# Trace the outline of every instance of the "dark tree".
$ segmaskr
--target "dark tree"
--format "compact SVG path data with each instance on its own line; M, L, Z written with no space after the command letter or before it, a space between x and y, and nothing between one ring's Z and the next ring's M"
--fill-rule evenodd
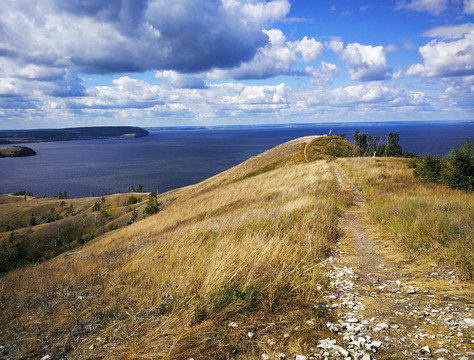
M69 251L71 251L71 243L73 239L73 235L74 229L72 226L67 226L62 230L60 235L61 239L65 241L68 245Z
M391 157L398 157L402 156L403 153L402 148L399 144L399 134L393 133L389 133L387 136L387 140L385 148L383 155Z
M427 154L425 157L420 160L420 162L414 171L414 176L424 181L435 182L441 182L440 176L443 168L442 160L437 156L432 156L431 154Z
M37 225L37 221L35 216L32 216L29 221L29 226L35 226Z
M146 214L152 215L158 213L156 212L160 211L159 206L160 205L157 200L157 195L154 191L149 194L149 198L147 202L147 204L143 212Z
M445 157L445 166L441 177L443 182L454 189L459 189L471 191L474 191L474 154L472 151L472 142L469 140L462 144L460 149L453 148Z

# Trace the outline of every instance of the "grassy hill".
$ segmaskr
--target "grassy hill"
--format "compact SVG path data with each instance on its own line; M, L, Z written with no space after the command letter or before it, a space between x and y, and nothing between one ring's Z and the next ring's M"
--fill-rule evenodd
M260 359L263 352L270 353L274 342L288 354L308 352L319 340L331 335L324 324L336 320L327 296L334 291L321 263L327 257L342 234L338 221L353 201L352 193L339 187L328 164L337 156L350 154L351 144L338 137L305 137L280 145L237 166L197 184L160 196L164 204L160 212L113 231L97 234L93 239L77 248L82 252L69 256L58 256L46 262L9 273L0 278L0 343L4 356L14 358L40 358L48 354L51 358L112 359ZM442 192L446 198L433 200L443 214L459 213L460 218L451 227L456 226L460 235L455 246L445 246L435 238L429 242L443 248L436 254L449 254L464 243L467 250L471 243L474 196L437 186L416 183L403 159L335 159L367 194L372 207L368 219L388 234L398 231L389 211L405 212L404 196L413 197L412 217L430 206L431 198ZM31 214L27 204L37 200L37 207L61 209L60 200L9 199L0 207L0 224L19 218L14 227L22 226ZM94 215L91 208L99 198L67 200L64 209L73 204L77 224L85 217L87 225ZM104 206L117 215L114 222L128 219L121 206L129 194L106 197ZM456 257L446 255L439 259L451 266L460 265ZM465 251L465 263L472 261L472 249ZM48 224L30 227L35 233ZM423 227L424 234L438 229ZM399 189L401 198L394 198L395 189ZM469 265L460 268L469 275ZM5 232L3 241L8 242L9 232ZM71 217L64 217L61 221L71 222Z

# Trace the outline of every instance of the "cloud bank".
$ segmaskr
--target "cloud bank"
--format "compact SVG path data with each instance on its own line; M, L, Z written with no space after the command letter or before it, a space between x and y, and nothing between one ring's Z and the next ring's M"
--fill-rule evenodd
M275 21L282 18L288 13L290 5L286 0L261 1L245 0L199 0L90 0L86 1L36 0L33 7L30 0L7 0L8 4L0 13L0 53L24 67L32 64L45 67L52 71L68 67L77 72L93 74L104 74L126 72L139 72L152 69L175 70L182 72L193 72L209 70L213 68L229 68L252 59L258 49L269 42L268 37L262 30ZM37 70L33 76L43 76Z

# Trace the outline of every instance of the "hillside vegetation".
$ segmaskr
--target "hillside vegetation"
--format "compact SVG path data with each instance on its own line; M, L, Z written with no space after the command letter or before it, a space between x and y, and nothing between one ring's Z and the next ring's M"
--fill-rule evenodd
M8 273L0 278L0 344L6 357L40 358L48 354L52 358L113 359L261 359L261 353L271 353L275 343L287 354L309 353L319 340L334 335L326 328L326 323L335 321L336 317L327 296L338 297L321 264L331 253L342 234L339 220L353 201L352 193L338 186L329 163L337 156L349 154L352 145L339 137L305 137L280 145L237 166L195 185L176 190L160 212L117 230L96 237L79 248L82 252L68 257L60 256L38 265ZM472 253L472 219L473 199L470 195L461 201L461 192L444 192L445 200L436 200L433 185L416 183L404 160L392 159L353 158L336 160L365 193L371 205L370 215L375 225L384 227L389 237L397 232L390 212L395 209L399 215L411 195L414 204L425 203L424 207L410 206L411 218L419 218L433 200L443 214L456 223L461 234L456 240L430 241L442 249L439 259L458 266L467 274L469 257ZM433 236L441 231L426 224L422 231ZM465 258L461 261L454 255L463 245ZM395 196L396 189L406 197L399 201ZM91 202L82 206L89 209Z
M143 214L149 195L145 193L133 193L109 195L102 197L94 197L75 199L37 198L27 191L20 191L14 195L0 194L0 239L4 239L0 244L0 274L15 268L22 267L35 262L46 260L64 252L69 251L97 236L130 224L143 218ZM160 200L164 206L169 200L169 195L162 195Z

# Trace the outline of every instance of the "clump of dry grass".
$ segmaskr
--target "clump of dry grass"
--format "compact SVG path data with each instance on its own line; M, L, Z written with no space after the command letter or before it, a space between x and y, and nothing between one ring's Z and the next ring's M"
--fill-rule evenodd
M279 338L281 348L296 351L315 345L325 322L332 317L331 311L319 307L321 296L329 287L316 265L330 252L333 243L339 236L338 220L350 200L350 196L339 191L325 161L306 164L294 164L246 177L259 166L236 170L180 192L177 198L159 213L142 221L95 239L82 248L83 252L74 257L59 257L38 266L10 273L0 279L0 300L3 306L0 323L0 342L12 356L37 356L53 353L56 357L93 358L107 356L111 358L225 358L237 352L249 358L256 357L268 347L266 337L275 336L290 323L301 322L302 331L287 338ZM305 325L304 319L314 318L315 326ZM235 329L227 327L231 320L240 326ZM256 336L250 341L247 331L256 331ZM301 149L297 143L297 156L301 157Z
M358 158L356 159L341 159L337 162L344 168L356 185L367 194L368 212L370 218L378 223L408 249L415 251L420 255L427 255L433 257L438 263L457 267L463 275L470 278L474 277L474 194L450 189L446 186L438 184L416 182L404 159L382 159Z

